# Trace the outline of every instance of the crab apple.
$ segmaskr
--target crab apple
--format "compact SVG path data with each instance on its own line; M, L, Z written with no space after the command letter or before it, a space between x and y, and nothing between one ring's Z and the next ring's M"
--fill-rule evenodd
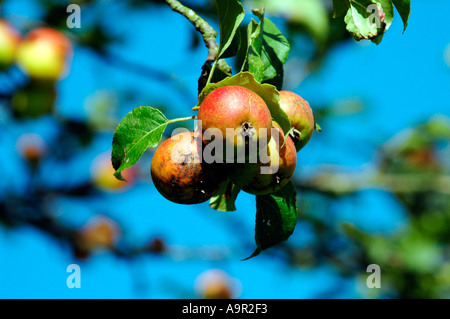
M310 139L314 130L315 123L312 110L311 109L309 103L300 96L293 92L289 91L280 91L280 106L285 112L287 114L293 128L294 128L300 133L298 137L295 133L293 137L297 151L301 150L308 142Z
M85 225L80 229L76 231L74 239L76 244L77 251L76 252L79 257L86 257L95 250L100 249L111 249L116 245L119 239L121 231L119 225L114 221L108 217L100 215L98 215L91 218L86 225Z
M18 48L17 59L18 64L29 74L31 78L47 80L55 80L62 76L67 67L67 61L72 52L72 45L68 38L62 33L56 30L46 27L40 27L29 32L23 40Z
M241 284L237 279L232 277L227 273L221 269L212 268L205 271L198 275L194 283L194 289L198 297L205 299L228 299L237 298L240 292L240 288Z
M0 69L5 69L9 67L14 61L15 57L21 38L20 34L6 21L0 19Z
M231 164L229 170L230 179L245 192L256 195L262 195L274 193L285 186L292 176L296 168L297 156L295 145L290 136L285 137L281 127L274 121L273 126L272 137L266 148L266 154L261 152L256 162L239 163Z
M157 149L153 156L151 167L151 173L152 179L157 190L167 199L173 202L183 204L192 204L201 203L207 200L217 192L224 179L224 174L217 167L217 163L208 164L202 160L201 155L203 146L201 135L195 132L182 132L164 141Z
M46 155L48 151L47 148L47 144L41 135L34 133L23 133L19 138L16 145L17 149L19 153L25 160L31 164L38 164L42 158Z
M205 139L205 131L216 138L223 137L223 143L221 146L223 151L222 156L227 159L233 159L240 155L244 151L248 154L249 145L252 144L258 148L265 147L270 139L270 131L272 118L269 109L263 99L256 93L246 88L239 86L232 85L218 88L208 94L201 104L199 109L197 118L201 123L202 134L204 143L207 144L212 141ZM233 154L229 154L229 150L233 150Z

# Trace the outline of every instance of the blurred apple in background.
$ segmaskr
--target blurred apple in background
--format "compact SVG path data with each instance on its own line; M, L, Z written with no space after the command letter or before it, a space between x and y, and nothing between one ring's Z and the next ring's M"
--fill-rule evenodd
M230 277L226 272L220 269L209 269L200 274L196 279L195 284L195 291L197 295L201 298L206 299L229 299L236 298L240 295L241 289L241 285L240 281L235 278Z
M17 62L29 75L33 79L49 80L54 81L64 75L68 68L68 61L73 51L71 43L67 37L62 33L56 30L46 27L40 27L29 32L20 44L17 54Z
M41 135L34 133L23 133L17 141L16 147L20 155L27 161L32 164L36 164L46 155L47 151L47 145L45 141Z
M103 249L110 249L114 248L120 236L120 227L116 222L105 216L98 215L91 218L86 225L81 228L75 235L75 240L78 250L78 257L88 257L94 250Z
M19 32L12 27L7 21L0 19L0 70L8 68L14 62L16 54L21 38Z
M100 154L96 157L92 163L91 168L91 172L92 180L95 186L102 190L110 192L119 192L124 191L130 188L134 183L137 177L138 169L136 165L127 169L122 172L122 175L127 182L119 180L113 175L115 171L112 165L111 160L111 152L105 152Z

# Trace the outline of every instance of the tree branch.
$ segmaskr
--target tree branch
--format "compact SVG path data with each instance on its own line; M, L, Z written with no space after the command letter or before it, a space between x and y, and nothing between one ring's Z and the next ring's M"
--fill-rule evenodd
M312 190L337 196L354 193L365 190L372 189L380 189L389 191L393 193L415 193L432 191L444 195L450 195L450 176L443 175L411 174L391 174L367 172L365 173L322 173L307 180L302 180L296 179L294 182L298 188Z
M127 60L120 56L116 54L109 52L103 54L99 53L94 50L93 53L99 58L103 61L113 66L134 74L142 76L148 78L152 78L164 82L166 82L175 86L187 101L194 99L195 94L188 90L184 83L178 78L175 75L167 73L157 69L152 68L146 65Z
M190 21L194 25L195 29L201 33L205 44L208 49L208 55L206 60L202 67L201 75L198 81L198 93L200 93L207 83L207 80L210 74L212 64L216 59L218 54L219 46L216 40L217 32L204 20L191 9L182 5L179 1L173 0L166 0L166 1L173 11L180 13ZM217 63L216 67L224 73L227 74L231 74L231 67L221 58Z

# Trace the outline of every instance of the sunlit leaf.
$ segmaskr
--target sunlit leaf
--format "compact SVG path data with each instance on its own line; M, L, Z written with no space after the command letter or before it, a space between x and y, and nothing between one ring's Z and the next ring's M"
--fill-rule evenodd
M236 0L216 0L216 4L218 12L220 31L220 42L219 51L217 59L221 58L225 52L232 43L235 36L237 30L240 24L244 18L245 12L240 2Z
M119 179L123 179L121 175L122 171L134 165L139 159L147 148L157 146L168 123L168 120L160 110L146 106L141 106L128 113L120 122L114 134L113 140L112 157L112 162L113 166L116 171L114 175Z

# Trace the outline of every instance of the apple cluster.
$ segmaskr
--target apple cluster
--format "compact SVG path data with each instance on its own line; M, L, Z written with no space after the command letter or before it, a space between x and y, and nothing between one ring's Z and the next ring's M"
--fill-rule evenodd
M286 136L278 123L274 121L266 103L258 94L242 86L231 85L218 88L207 95L200 105L196 119L201 122L201 128L195 131L177 134L166 140L159 146L153 156L151 167L151 174L155 187L165 198L176 203L193 204L205 202L216 194L224 181L228 179L245 192L256 195L264 195L276 192L285 186L291 178L296 168L297 154L309 141L315 126L313 114L308 102L298 95L289 91L280 91L280 106L289 118L292 128ZM201 154L214 143L222 147L214 148L213 152L219 153L221 160L213 162L202 160ZM240 152L246 156L238 158ZM253 149L250 145L257 145Z

